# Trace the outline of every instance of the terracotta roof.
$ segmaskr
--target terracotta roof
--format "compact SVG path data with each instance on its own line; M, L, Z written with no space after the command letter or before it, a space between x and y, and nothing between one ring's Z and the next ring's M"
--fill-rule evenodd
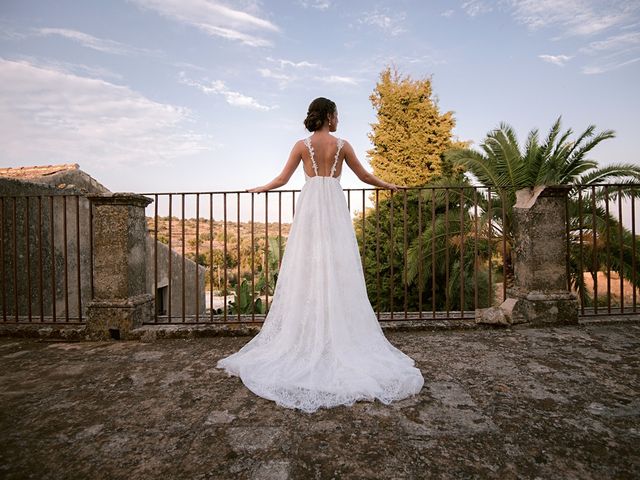
M33 178L51 175L64 171L75 170L79 170L79 165L74 163L75 164L65 164L41 166L31 166L7 168L0 168L0 177L21 179L26 178Z

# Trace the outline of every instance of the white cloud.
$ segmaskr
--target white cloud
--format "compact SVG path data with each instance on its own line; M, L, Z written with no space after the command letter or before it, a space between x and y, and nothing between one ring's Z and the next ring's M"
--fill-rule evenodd
M636 57L622 62L611 62L598 65L585 66L582 70L582 73L587 75L600 74L639 62L640 61L640 57Z
M187 78L183 71L180 74L180 82L182 83L196 88L208 95L222 95L228 104L239 107L248 108L256 110L267 111L276 108L275 106L267 106L260 103L252 97L248 96L236 91L230 90L222 80L215 80L206 84L201 83L191 79Z
M284 88L287 84L296 78L290 75L283 73L274 72L274 71L268 68L259 68L258 73L264 78L270 78L274 80L277 80L280 85L280 88Z
M329 0L300 0L299 3L302 7L307 8L314 8L320 10L326 10L331 7L333 1Z
M592 54L601 52L620 51L620 50L625 51L634 50L640 48L640 32L628 32L607 37L606 39L589 43L588 46L581 50L585 53Z
M129 0L144 8L153 10L170 19L196 27L210 35L241 42L246 45L255 47L272 45L270 40L246 31L273 32L281 31L274 23L249 13L231 8L213 0Z
M482 14L490 12L492 9L491 5L486 2L482 0L469 0L462 3L461 7L467 15L474 17Z
M59 72L94 78L103 79L122 80L123 76L105 68L97 66L68 62L46 58L37 57L25 55L15 55L10 60L36 65L41 68L59 71Z
M386 10L375 9L374 11L365 13L364 17L360 19L360 23L377 27L384 31L386 33L392 36L396 36L406 31L403 25L406 15L402 12L390 13L387 8Z
M566 0L562 1L552 0L508 0L513 10L513 15L516 20L532 30L551 27L560 29L564 35L573 36L589 36L626 23L634 13L638 11L638 2L631 0Z
M352 77L343 76L331 75L327 77L322 77L322 80L327 83L339 84L350 85L358 85L358 80Z
M265 57L268 61L279 64L280 68L288 67L299 68L316 68L320 65L306 61L295 62L290 60L282 59L275 59L271 57Z
M452 9L448 9L448 10L442 12L440 15L447 18L451 17L456 12Z
M87 48L106 53L120 55L130 55L142 53L152 53L149 51L128 46L119 42L107 39L101 39L80 31L60 28L40 28L34 30L35 35L44 36L59 36L76 42Z
M541 59L546 62L551 63L558 66L563 66L573 57L561 54L562 55L548 55L545 54L537 56Z
M97 79L89 78L23 61L13 61L0 58L0 121L4 128L0 129L0 142L3 146L0 163L17 165L74 162L97 169L109 168L119 164L152 164L180 158L213 148L211 140L186 128L186 124L190 121L190 112L183 108L156 102L128 88Z

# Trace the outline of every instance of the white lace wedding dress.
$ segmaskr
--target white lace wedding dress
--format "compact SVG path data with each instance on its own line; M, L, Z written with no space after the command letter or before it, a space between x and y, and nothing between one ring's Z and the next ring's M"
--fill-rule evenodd
M217 368L223 368L228 374L239 376L247 388L257 395L276 402L280 406L313 412L322 407L351 406L358 400L379 401L385 404L419 393L424 383L424 378L412 359L394 346L386 339L368 299L358 246L339 176L334 176L343 141L339 140L330 176L319 176L311 141L308 137L305 142L309 150L315 176L305 175L306 181L298 198L293 222L284 252L271 306L260 332L237 352L218 361Z

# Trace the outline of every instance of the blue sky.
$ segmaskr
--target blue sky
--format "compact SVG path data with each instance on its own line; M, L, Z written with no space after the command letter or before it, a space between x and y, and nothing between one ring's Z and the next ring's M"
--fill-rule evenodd
M637 0L369 1L312 0L271 1L169 0L56 1L2 0L0 7L0 166L14 166L77 163L111 190L144 192L238 190L266 183L280 171L294 142L308 134L301 125L309 102L318 95L335 99L341 116L338 135L350 141L366 166L370 126L376 116L369 99L380 72L390 63L415 78L431 77L441 111L453 110L457 123L454 133L460 139L479 143L487 132L504 120L514 126L521 140L532 127L545 133L558 115L563 115L563 125L579 133L590 124L617 131L617 138L603 143L591 156L603 163L640 161L636 143L640 135L640 4ZM346 188L363 185L346 169L341 182ZM299 188L305 180L300 168L286 188Z

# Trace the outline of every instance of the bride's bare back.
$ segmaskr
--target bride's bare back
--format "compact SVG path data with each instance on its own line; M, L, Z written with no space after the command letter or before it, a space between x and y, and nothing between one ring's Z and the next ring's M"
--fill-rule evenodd
M338 157L333 176L338 178L341 174L343 161L345 158L345 154L342 149L338 152L338 139L328 133L322 132L316 132L309 138L317 168L319 176L331 176L331 169L335 160L336 153L339 152ZM311 177L315 175L312 164L311 154L308 149L302 153L303 168L307 176Z

